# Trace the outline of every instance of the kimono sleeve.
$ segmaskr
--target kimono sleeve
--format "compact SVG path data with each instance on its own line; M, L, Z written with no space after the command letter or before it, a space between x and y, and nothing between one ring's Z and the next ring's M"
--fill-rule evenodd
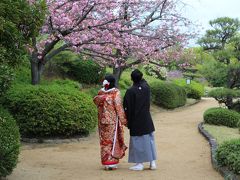
M93 102L94 102L96 106L101 106L103 104L104 96L102 95L98 95L93 98Z
M117 90L116 95L114 99L114 102L117 115L120 121L124 126L125 124L126 126L127 122L124 110L123 109L122 102L121 98L120 91L118 91Z

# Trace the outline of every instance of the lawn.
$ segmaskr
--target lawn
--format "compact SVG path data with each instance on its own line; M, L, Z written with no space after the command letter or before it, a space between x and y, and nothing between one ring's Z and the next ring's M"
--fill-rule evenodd
M222 144L225 140L226 141L233 139L238 139L236 138L240 139L240 135L239 130L238 128L230 128L225 126L221 126L211 125L205 124L204 127L205 131L206 130L217 140L218 144Z

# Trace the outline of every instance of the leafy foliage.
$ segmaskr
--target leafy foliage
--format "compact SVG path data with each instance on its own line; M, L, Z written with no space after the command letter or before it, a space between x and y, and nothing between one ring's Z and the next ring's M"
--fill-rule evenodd
M239 100L235 102L234 102L232 106L232 110L234 110L240 113L240 101Z
M232 64L228 66L228 74L227 78L228 80L227 87L230 88L240 88L240 65L239 63L237 64Z
M206 50L218 49L222 50L224 49L226 44L230 42L231 38L233 38L236 34L239 29L240 25L240 23L238 19L235 19L227 17L220 17L209 22L209 23L213 29L209 30L207 30L205 36L203 37L199 40L199 44Z
M232 107L232 98L236 98L240 97L240 91L238 90L231 89L225 88L219 88L215 89L211 91L210 91L208 95L211 97L215 98L218 102L219 104L224 103L227 107L231 109ZM229 97L231 100L230 104L229 102Z
M186 101L186 93L184 88L172 83L163 82L155 81L150 84L152 95L152 100L155 104L160 106L164 108L171 109L185 105Z
M225 87L227 82L227 66L223 64L216 61L212 60L213 61L205 62L201 68L200 70L199 68L200 73L204 76L213 87Z
M69 78L81 82L79 83L92 84L97 84L103 79L106 72L106 68L102 67L96 63L92 60L84 60L82 56L74 54L75 53L69 52L62 52L54 57L52 62L48 65L46 74L53 73L49 75L54 75L59 76L65 78Z
M76 60L71 64L68 65L71 67L71 71L69 72L73 75L71 76L76 78L74 79L77 80L82 83L91 84L99 84L100 82L104 77L106 70L105 72L105 68L102 67L97 64L93 61L89 60L83 61Z
M235 172L236 174L240 174L240 139L232 139L234 140L227 141L221 145L220 146L217 150L216 157L217 160L220 166L226 166L231 170Z
M12 1L6 0L1 0L0 5L0 10L1 8L0 15L0 96L10 87L10 83L13 78L14 67L15 68L21 63L23 58L23 54L25 54L25 46L27 43L31 43L31 38L37 35L42 24L44 19L44 13L45 9L44 2L40 0L35 5L31 5L25 0L16 0Z
M204 112L204 122L208 124L219 125L221 125L229 127L238 127L238 123L240 122L240 114L234 111L228 109L220 108L210 108Z
M5 55L4 53L5 58L0 58L0 62L7 64L11 66L15 66L21 60L21 56L24 52L24 46L26 43L30 43L30 39L38 34L41 26L44 20L45 5L43 1L38 1L38 3L31 5L25 0L17 0L13 1L3 0L0 3L0 10L1 8L0 17L0 48L2 52L2 49L6 51Z
M19 130L14 119L13 118L9 113L0 106L0 179L10 174L15 167L17 163L18 159L20 143L20 137Z
M0 88L1 86L0 91L0 96L2 96L10 86L11 84L12 79L13 81L14 74L12 68L9 67L9 66L2 64L0 66Z

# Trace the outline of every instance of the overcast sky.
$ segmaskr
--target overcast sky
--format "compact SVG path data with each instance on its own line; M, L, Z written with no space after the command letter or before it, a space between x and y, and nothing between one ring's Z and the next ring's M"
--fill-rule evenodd
M186 17L190 18L192 21L196 22L201 25L203 29L201 31L202 35L206 31L204 30L209 29L209 21L215 19L219 17L225 17L225 16L233 18L239 18L240 20L240 0L184 0L182 1L189 5L186 8Z

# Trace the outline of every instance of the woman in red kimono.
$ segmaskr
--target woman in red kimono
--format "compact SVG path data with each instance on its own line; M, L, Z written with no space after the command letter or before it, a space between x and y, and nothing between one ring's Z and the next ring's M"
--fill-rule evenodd
M99 91L97 96L95 96L93 101L97 105L98 109L98 125L100 142L101 152L101 159L102 163L105 167L106 170L110 170L117 169L117 164L119 163L119 159L123 158L124 155L127 148L124 142L124 138L123 125L126 125L127 123L124 111L122 106L120 92L115 86L115 79L112 75L108 75L103 82L103 88Z

